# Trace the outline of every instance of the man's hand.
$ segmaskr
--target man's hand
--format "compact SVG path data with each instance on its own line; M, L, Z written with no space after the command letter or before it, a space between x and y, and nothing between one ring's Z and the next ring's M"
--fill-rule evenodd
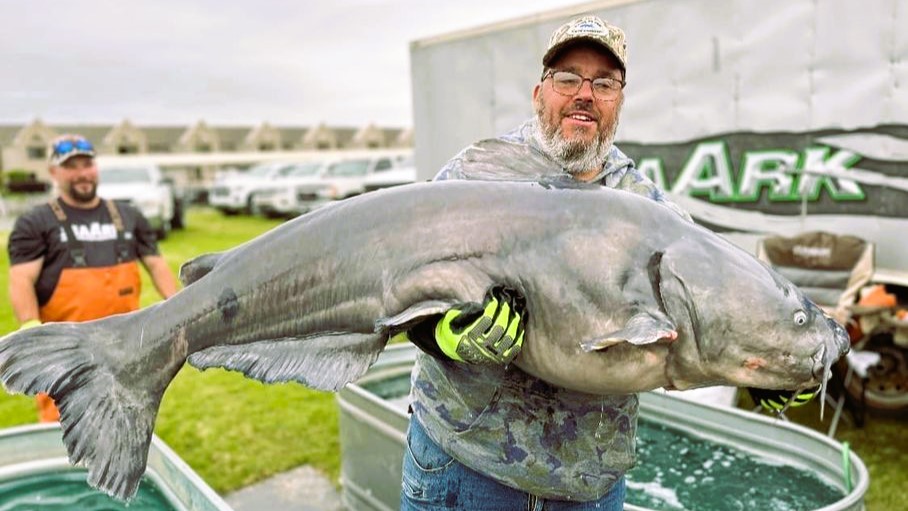
M812 400L820 389L818 385L816 388L797 392L757 389L752 389L752 395L764 409L773 412L780 413L788 407L797 407L805 404Z
M522 317L524 302L522 298L501 288L491 288L482 306L472 303L450 309L435 326L435 339L444 354L454 360L477 364L505 364L511 362L519 353L524 339L525 327Z

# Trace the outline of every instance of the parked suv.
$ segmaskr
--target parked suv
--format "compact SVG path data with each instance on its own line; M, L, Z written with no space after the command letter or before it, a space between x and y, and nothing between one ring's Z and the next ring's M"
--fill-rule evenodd
M274 181L269 187L256 193L253 200L254 206L260 213L269 218L289 218L300 214L296 202L297 187L317 183L329 165L327 162L306 162L297 165L283 177Z
M98 195L103 198L128 202L141 211L158 234L159 239L166 238L174 224L178 227L184 227L184 218L175 219L177 205L172 181L164 177L159 167L153 164L99 164L99 175ZM179 207L181 214L183 209Z
M393 157L387 156L379 157L346 159L335 162L329 165L319 180L296 186L296 209L300 213L315 209L329 202L354 196L365 192L365 180L371 175L392 170L395 166Z
M272 186L275 180L285 176L295 168L295 163L280 162L278 163L270 162L251 167L248 171L235 175L227 177L213 184L209 190L208 201L211 206L229 215L240 213L256 213L254 199L255 194Z

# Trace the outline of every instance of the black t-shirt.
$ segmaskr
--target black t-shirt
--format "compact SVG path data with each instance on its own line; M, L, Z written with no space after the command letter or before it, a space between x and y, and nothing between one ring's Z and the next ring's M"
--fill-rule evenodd
M63 269L75 266L66 239L66 233L49 205L45 204L36 207L17 218L9 239L8 248L11 265L28 262L44 257L43 265L36 286L39 305L45 305L50 300ZM117 265L117 231L106 205L102 201L96 208L90 209L73 208L57 200L61 206L76 238L83 243L87 267L104 267ZM145 217L134 207L125 203L115 203L122 218L124 228L123 237L127 250L126 261L132 261L145 256L158 254L155 234Z

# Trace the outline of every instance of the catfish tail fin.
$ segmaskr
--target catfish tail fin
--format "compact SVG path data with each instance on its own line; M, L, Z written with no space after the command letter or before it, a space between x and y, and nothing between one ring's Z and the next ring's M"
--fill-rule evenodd
M44 391L54 399L60 411L63 437L71 463L86 466L90 485L116 498L127 501L134 496L146 465L148 451L159 404L168 381L158 388L138 388L136 379L129 377L128 361L120 360L129 350L123 346L138 337L136 315L145 311L83 323L52 323L10 334L0 340L0 380L8 391L15 393L36 394Z

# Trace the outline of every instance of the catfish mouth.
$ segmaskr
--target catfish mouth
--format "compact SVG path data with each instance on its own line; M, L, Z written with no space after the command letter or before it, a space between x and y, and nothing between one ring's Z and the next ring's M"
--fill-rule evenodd
M816 383L824 382L827 369L831 365L832 361L829 360L829 355L830 351L826 343L822 343L811 357L812 362L812 369L811 374Z
M830 329L829 337L825 338L811 358L813 361L813 370L812 374L818 383L822 383L824 387L832 364L850 351L850 337L847 332L840 324L830 317L824 314L825 318Z

